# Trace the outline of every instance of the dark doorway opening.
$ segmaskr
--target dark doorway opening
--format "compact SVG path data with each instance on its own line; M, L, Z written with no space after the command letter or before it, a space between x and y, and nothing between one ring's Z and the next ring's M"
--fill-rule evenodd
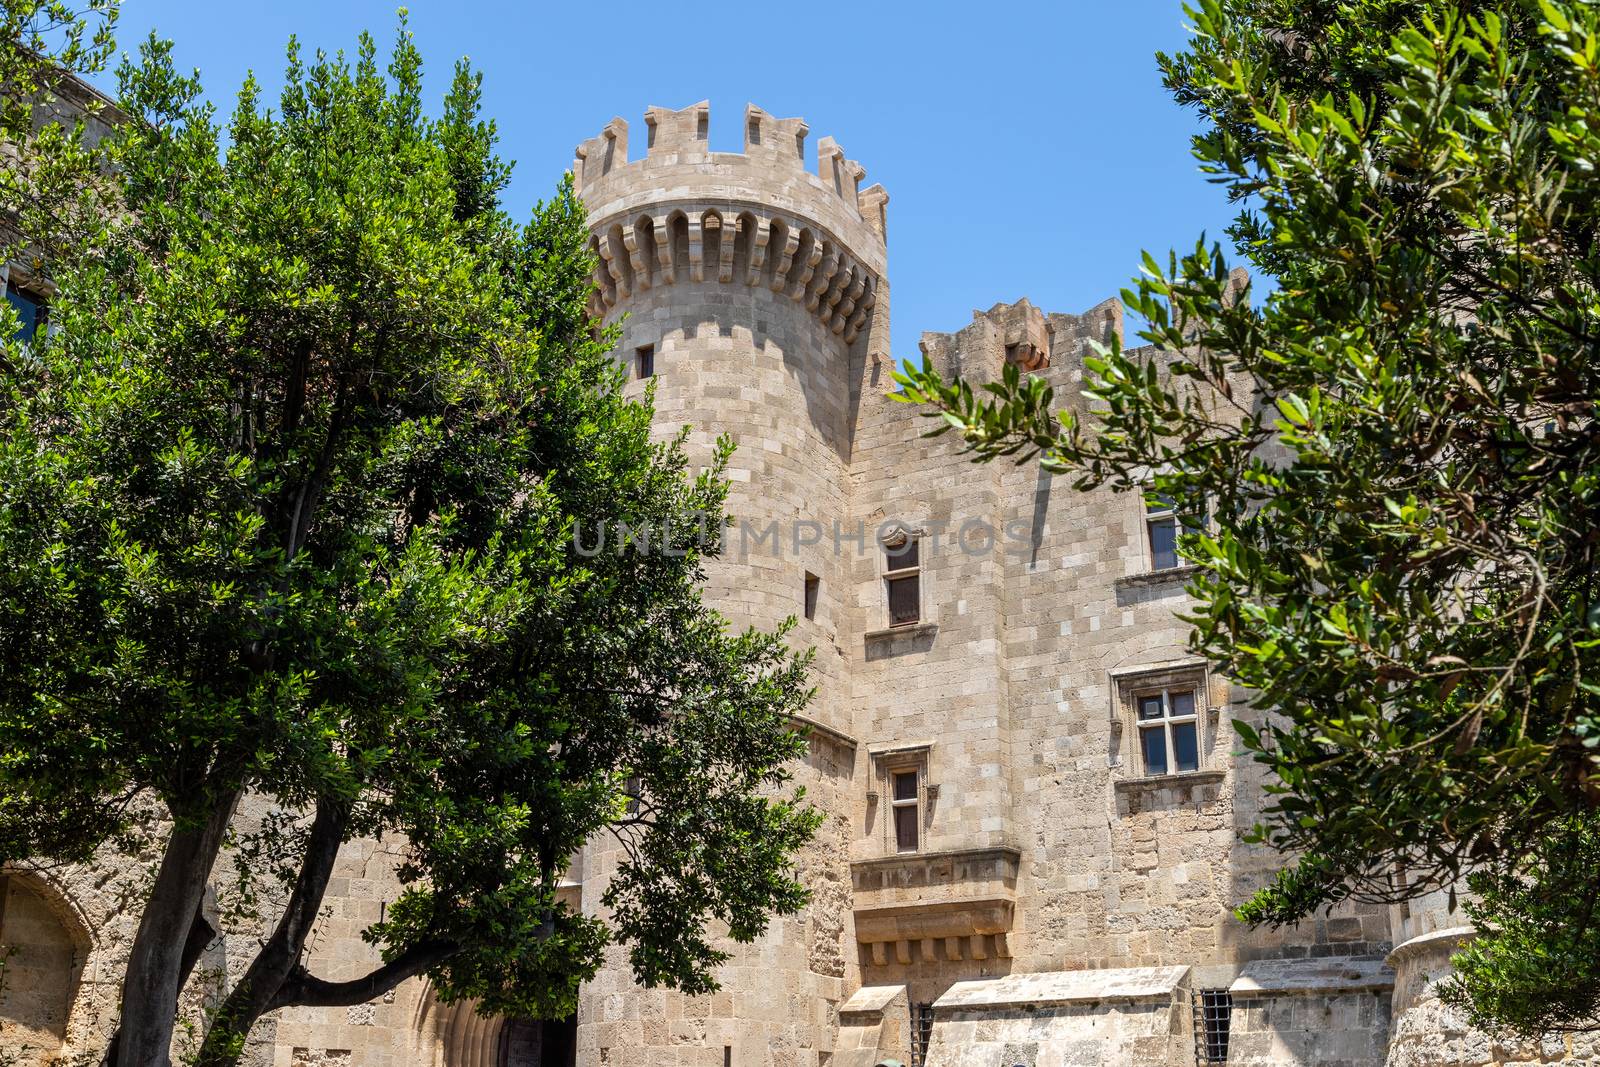
M510 1020L501 1032L498 1057L498 1067L576 1067L576 1016L561 1020Z

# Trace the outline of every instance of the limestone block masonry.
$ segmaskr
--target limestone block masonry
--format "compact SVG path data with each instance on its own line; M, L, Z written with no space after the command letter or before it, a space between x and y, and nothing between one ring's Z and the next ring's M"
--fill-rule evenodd
M733 948L719 994L699 1000L633 987L620 958L585 991L578 1019L577 1063L866 1067L888 1058L926 1067L1192 1063L1365 1065L1414 1063L1415 1026L1439 1013L1426 991L1448 968L1411 983L1395 1001L1395 917L1375 906L1346 906L1285 931L1247 931L1230 909L1273 874L1279 857L1240 840L1259 815L1264 783L1254 764L1233 757L1231 717L1250 714L1239 694L1186 652L1184 570L1161 567L1142 500L1106 492L1080 493L1032 467L973 466L944 440L925 441L916 410L890 402L886 193L829 137L808 152L806 122L745 108L742 153L710 152L711 107L704 101L681 110L648 108L642 129L619 117L578 147L574 167L598 255L594 313L623 329L619 358L654 381L660 434L691 426L691 446L704 452L721 433L737 441L730 506L739 524L712 582L712 599L738 626L800 618L796 640L819 650L811 755L799 777L828 822L799 865L815 896L805 916L779 921L757 945ZM1090 345L1122 330L1120 303L1109 300L1081 314L1047 313L1025 300L976 312L962 331L923 336L921 350L941 368L984 382L1014 362L1077 404ZM583 905L594 910L616 857L596 841L581 860ZM914 558L889 554L910 541Z
M816 649L817 696L803 723L811 745L796 777L827 819L797 865L814 896L803 914L777 920L754 945L730 945L718 992L699 998L636 987L620 951L583 990L577 1018L560 1023L480 1018L469 1004L441 1006L422 980L355 1008L280 1011L261 1022L245 1055L250 1067L873 1067L887 1059L916 1067L1137 1067L1224 1063L1252 1067L1471 1067L1499 1063L1600 1064L1596 1034L1568 1034L1513 1048L1470 1030L1438 1001L1451 946L1472 935L1446 895L1400 908L1345 906L1284 931L1248 931L1229 911L1277 870L1279 856L1241 841L1264 802L1261 772L1233 754L1231 719L1253 714L1237 691L1186 651L1184 571L1159 551L1165 530L1137 497L1078 492L1033 466L972 465L907 406L891 402L886 193L829 137L808 148L806 122L745 108L742 153L710 152L711 108L704 102L679 110L650 107L640 128L618 118L577 148L573 174L589 213L596 263L594 315L620 326L630 391L654 387L659 435L690 426L691 455L707 456L719 434L735 439L727 552L710 573L708 596L735 624L769 627L796 616L795 642ZM32 1067L94 1054L109 1034L146 863L107 861L45 872L0 871L0 1061ZM1080 405L1085 355L1122 329L1121 304L1111 299L1079 314L1048 312L1024 300L976 311L961 331L923 335L920 348L939 368L985 382L1012 363L1047 379L1063 402ZM309 967L336 980L366 972L377 956L359 937L398 893L399 842L358 842L341 852ZM184 1003L197 1013L243 971L254 941L233 931L209 946ZM620 856L602 839L572 859L565 898L594 914ZM240 830L276 813L257 797L239 812ZM220 873L207 916L227 910L227 876ZM23 264L9 265L11 281L36 285Z

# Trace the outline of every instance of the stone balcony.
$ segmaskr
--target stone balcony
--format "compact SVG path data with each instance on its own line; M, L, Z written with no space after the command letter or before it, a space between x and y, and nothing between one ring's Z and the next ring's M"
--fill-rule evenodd
M918 959L924 962L1011 957L1009 938L1012 927L1020 852L1010 846L927 853L908 853L851 863L856 936L874 965L909 964Z

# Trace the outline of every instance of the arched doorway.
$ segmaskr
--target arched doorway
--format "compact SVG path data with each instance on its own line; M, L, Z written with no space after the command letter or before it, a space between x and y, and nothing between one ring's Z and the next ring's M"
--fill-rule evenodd
M430 1058L434 1067L576 1067L576 1018L552 1021L481 1016L472 1001L462 1001L448 1005L440 1004L432 988L425 991L420 1003L417 1024L421 1033L431 1032L436 1042Z

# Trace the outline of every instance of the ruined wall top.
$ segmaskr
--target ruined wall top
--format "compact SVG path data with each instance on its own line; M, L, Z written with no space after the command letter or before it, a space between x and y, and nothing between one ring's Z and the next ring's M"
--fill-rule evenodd
M946 373L968 375L981 382L997 379L1007 363L1017 364L1024 372L1040 372L1053 367L1071 374L1081 372L1084 358L1091 352L1093 343L1105 343L1123 336L1123 306L1118 298L1110 298L1079 314L1044 312L1025 297L1013 303L998 302L986 311L974 309L971 322L957 333L924 332L919 343L920 350Z
M889 197L880 184L861 188L866 171L829 136L818 141L816 174L805 169L805 140L810 130L802 118L776 118L755 105L746 105L743 153L712 152L709 148L710 104L704 101L683 109L647 108L643 158L630 159L630 123L615 117L600 134L578 145L573 169L576 186L595 228L648 211L687 205L766 208L820 225L881 277L886 267L886 208Z

